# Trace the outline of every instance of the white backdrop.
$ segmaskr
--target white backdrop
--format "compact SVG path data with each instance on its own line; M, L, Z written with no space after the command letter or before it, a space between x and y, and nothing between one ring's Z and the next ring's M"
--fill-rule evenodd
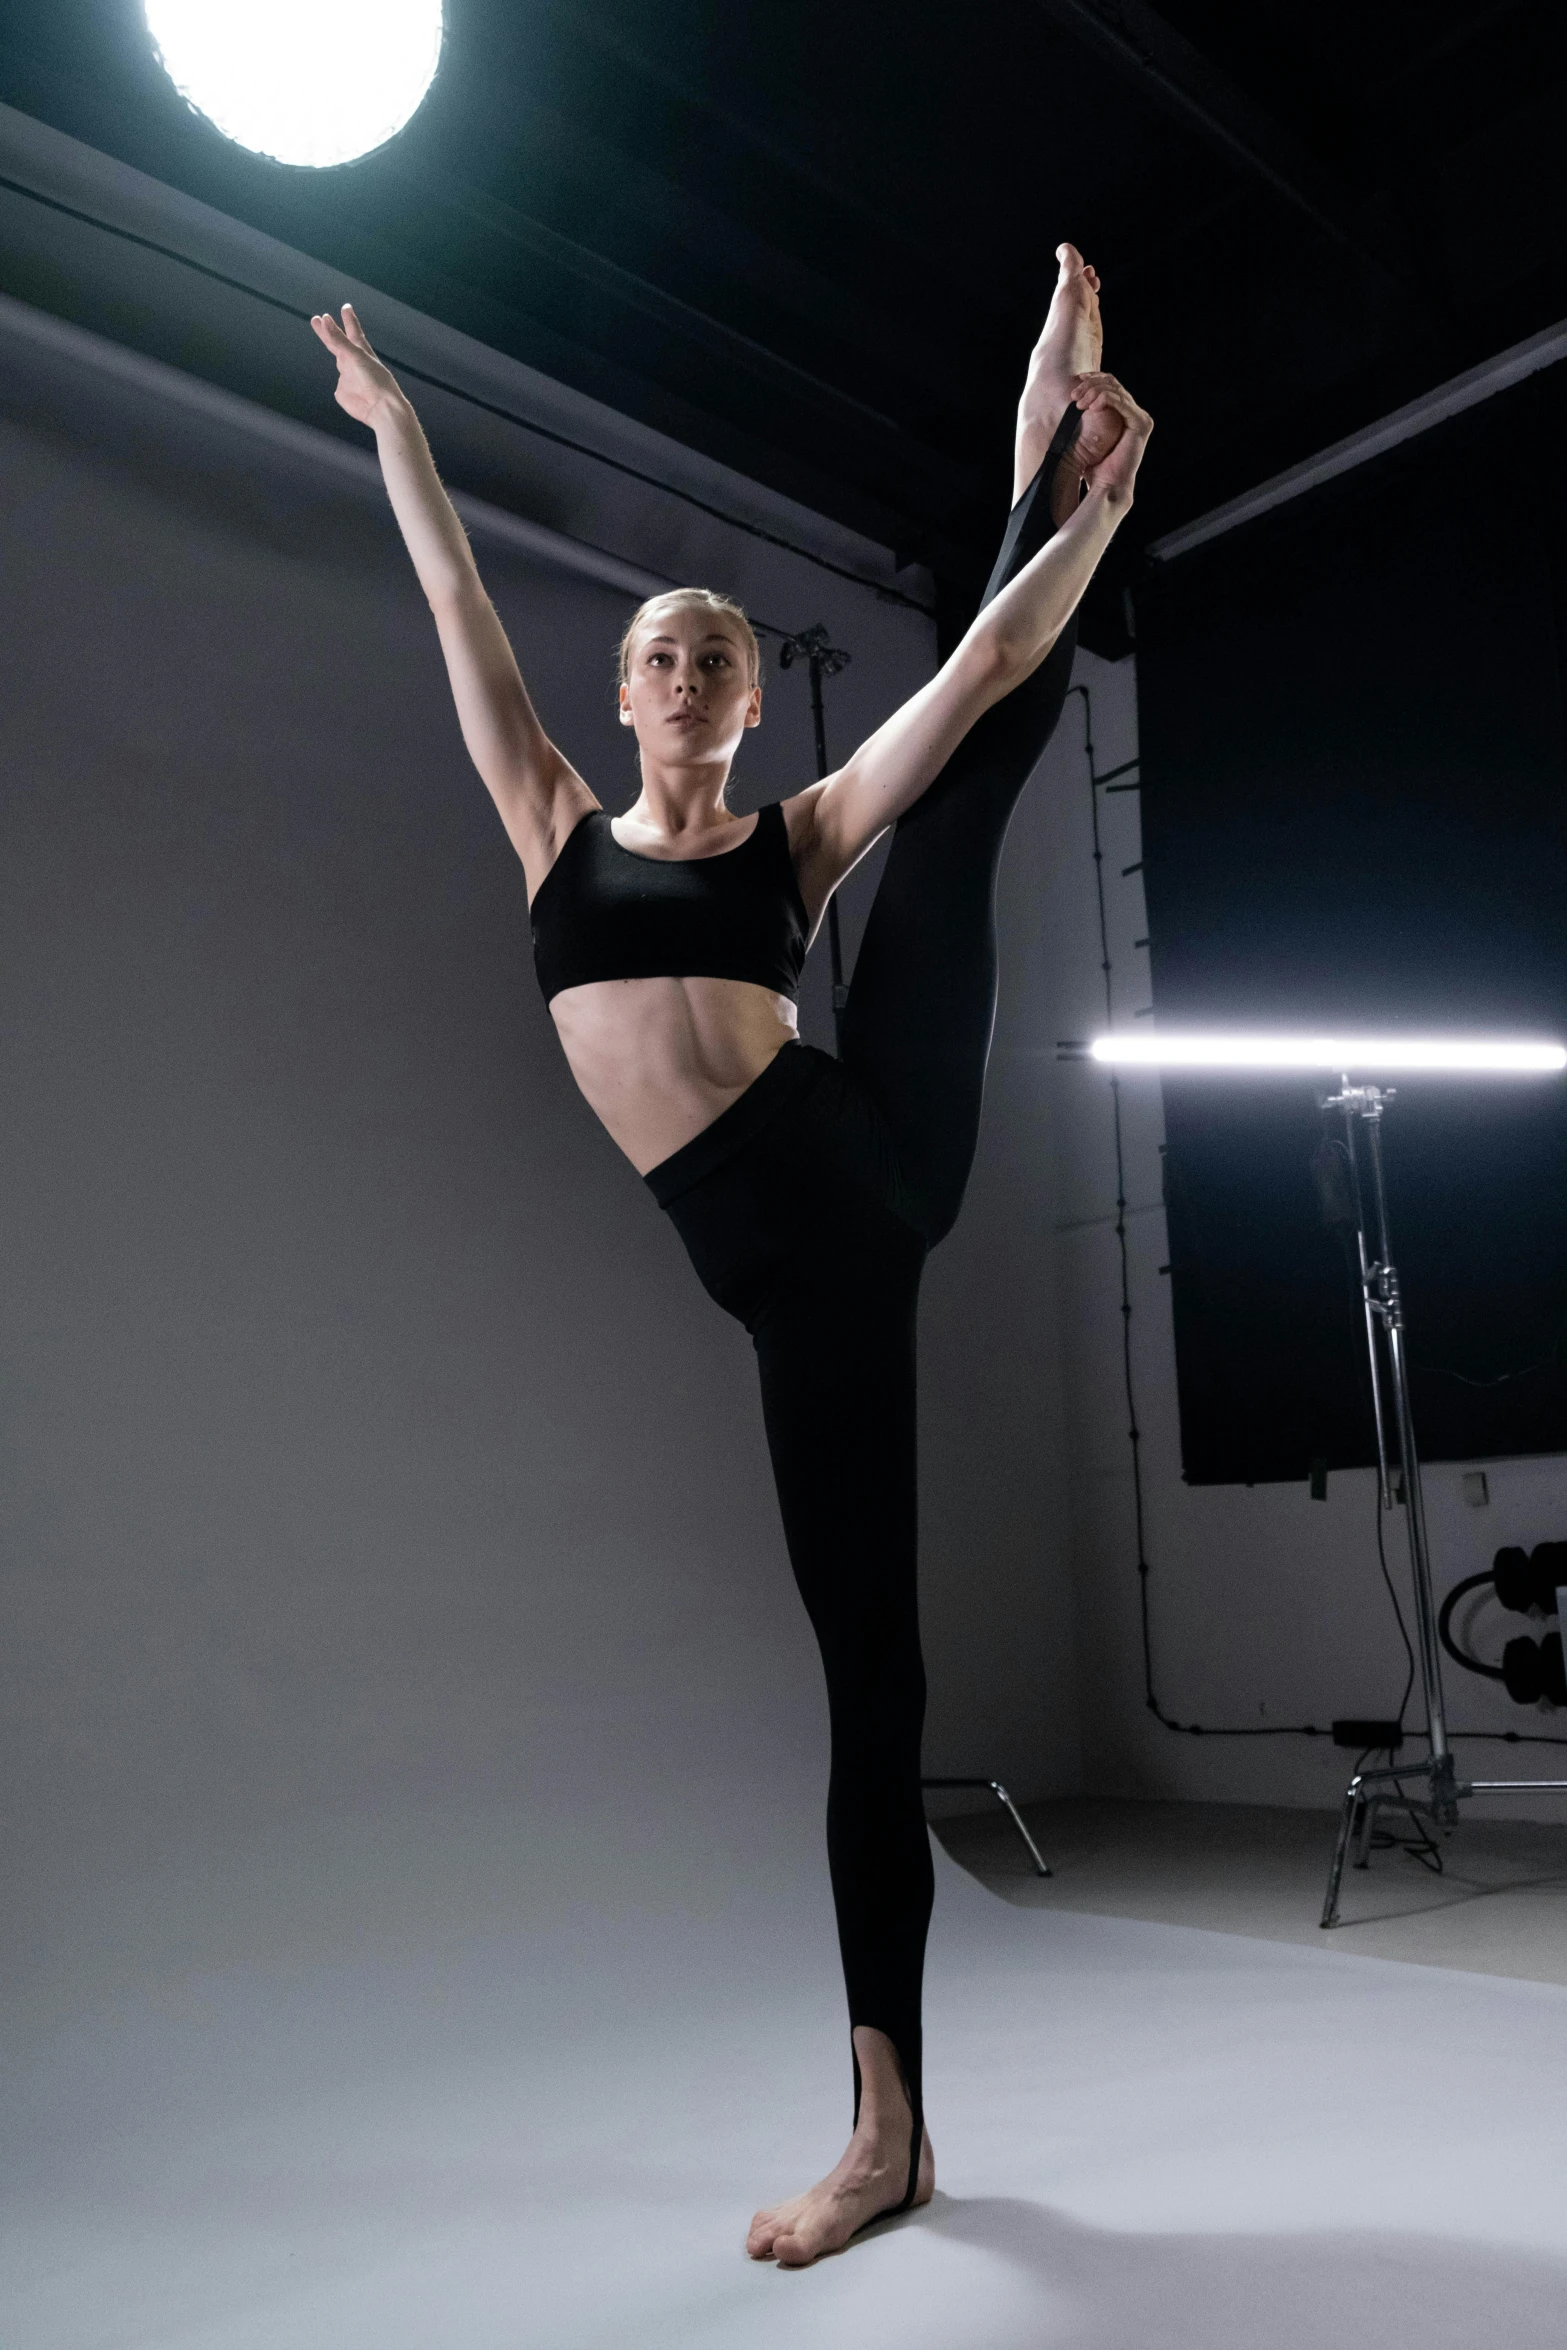
M167 2007L157 2069L169 2097L207 2061L186 1991L212 1974L428 1948L435 1970L495 1922L545 1938L552 1995L570 2003L587 1954L615 1953L608 1998L630 1997L640 1936L691 1929L690 1967L724 1973L727 1930L764 1972L771 1915L806 1921L828 2024L821 2064L837 2101L838 1988L820 1830L826 1738L817 1664L776 1526L747 1340L702 1295L667 1224L573 1091L529 968L522 876L458 742L430 621L381 502L335 472L36 347L6 348L0 613L11 681L3 715L6 1041L4 1175L13 1245L4 1343L8 1957L57 2053L132 1987ZM933 1769L1002 1770L1024 1790L1063 1780L1073 1757L1064 1550L1053 1530L1040 1291L1048 1249L1001 1120L988 1138L969 1225L937 1266L927 1320ZM613 805L633 790L609 681L625 597L481 547L546 722ZM746 539L736 553L757 604L827 621L856 663L833 687L834 740L851 741L929 671L929 630L910 614ZM739 798L772 796L811 774L805 679L774 677Z

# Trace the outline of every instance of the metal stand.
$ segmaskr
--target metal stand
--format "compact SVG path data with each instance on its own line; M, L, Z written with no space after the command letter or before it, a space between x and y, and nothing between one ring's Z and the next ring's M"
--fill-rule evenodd
M1400 1812L1428 1841L1431 1829L1448 1835L1458 1823L1460 1802L1475 1796L1543 1791L1567 1792L1567 1780L1460 1781L1448 1741L1420 1469L1412 1421L1401 1292L1390 1249L1381 1141L1382 1118L1393 1089L1351 1085L1346 1075L1337 1094L1322 1098L1321 1108L1342 1111L1356 1223L1359 1270L1377 1442L1380 1507L1404 1509L1414 1597L1420 1672L1427 1713L1430 1754L1422 1761L1355 1773L1347 1789L1320 1924L1325 1930L1338 1923L1341 1880L1352 1847L1356 1868L1367 1868L1377 1814L1385 1810ZM1369 1180L1370 1222L1362 1173L1362 1147Z
M835 676L852 661L848 651L830 646L825 626L818 623L783 640L779 649L779 665L786 670L799 658L809 663L812 711L818 781L824 779L828 771L822 678ZM828 904L828 927L835 1041L841 1057L842 1037L842 1016L848 993L844 978L839 912L836 892Z
M982 1778L942 1778L922 1778L922 1789L987 1788L994 1793L1009 1814L1031 1857L1037 1876L1049 1879L1053 1873L1043 1858L1031 1834L1010 1795L1000 1781Z

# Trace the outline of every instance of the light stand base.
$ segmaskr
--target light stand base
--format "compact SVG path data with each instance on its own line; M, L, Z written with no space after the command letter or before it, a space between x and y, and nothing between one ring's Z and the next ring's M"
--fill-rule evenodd
M1340 1923L1339 1906L1343 1871L1352 1851L1354 1867L1367 1869L1378 1812L1392 1809L1447 1836L1459 1823L1459 1803L1478 1796L1543 1792L1567 1793L1567 1781L1459 1781L1450 1752L1420 1762L1354 1774L1346 1791L1320 1924L1326 1930ZM1424 1798L1404 1792L1404 1781L1424 1782Z
M1030 1855L1036 1874L1042 1878L1051 1878L1053 1872L1043 1858L1017 1807L1002 1783L992 1778L922 1778L921 1785L923 1789L987 1789L994 1794L1009 1814Z

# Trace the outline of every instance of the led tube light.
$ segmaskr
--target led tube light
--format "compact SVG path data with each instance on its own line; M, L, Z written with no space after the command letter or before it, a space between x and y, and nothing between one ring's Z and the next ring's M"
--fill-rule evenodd
M1089 1045L1090 1058L1103 1063L1178 1069L1307 1070L1347 1074L1353 1071L1419 1071L1509 1075L1560 1071L1567 1067L1567 1049L1556 1043L1464 1038L1233 1034L1120 1034L1098 1037Z

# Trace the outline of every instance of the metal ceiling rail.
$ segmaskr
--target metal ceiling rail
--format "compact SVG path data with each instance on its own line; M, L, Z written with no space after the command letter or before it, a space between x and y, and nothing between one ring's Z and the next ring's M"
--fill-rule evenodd
M567 464L586 463L571 479L583 491L601 467L877 596L930 618L920 576L898 585L901 564L887 541L857 530L527 364L8 106L0 105L0 190L105 244L145 254L186 280L187 310L205 282L302 323L321 303L351 297L381 324L377 340L397 367L418 382L560 451ZM589 547L632 573L637 562ZM100 257L93 283L114 270L112 259ZM81 256L72 254L59 273L68 282ZM112 335L133 348L137 338L113 324ZM566 539L540 525L540 537Z
M379 461L370 446L360 449L329 433L0 293L0 339L17 340L145 392L332 471L380 497L383 491ZM610 552L484 501L458 492L451 500L470 533L641 600L677 583L628 562Z
M1169 562L1359 466L1567 357L1567 320L1550 327L1426 393L1395 412L1149 544L1148 555L1158 562Z

